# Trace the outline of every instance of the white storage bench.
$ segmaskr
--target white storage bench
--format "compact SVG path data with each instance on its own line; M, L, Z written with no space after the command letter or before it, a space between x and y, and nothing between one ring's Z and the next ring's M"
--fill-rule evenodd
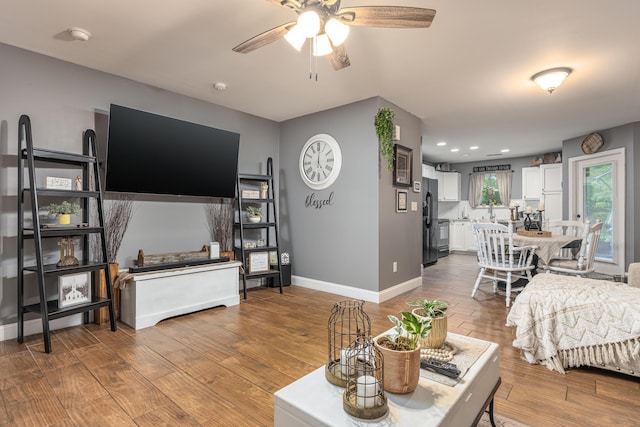
M125 288L121 290L121 321L137 330L155 325L159 321L175 316L223 305L228 307L239 304L239 268L242 264L236 260L231 262L219 263L134 274L126 283Z

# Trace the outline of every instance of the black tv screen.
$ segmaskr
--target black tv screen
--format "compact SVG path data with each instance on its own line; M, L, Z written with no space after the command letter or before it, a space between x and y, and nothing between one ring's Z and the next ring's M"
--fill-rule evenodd
M235 194L239 144L239 134L112 104L110 109L106 167L106 177L105 190L112 192L219 197L233 198Z

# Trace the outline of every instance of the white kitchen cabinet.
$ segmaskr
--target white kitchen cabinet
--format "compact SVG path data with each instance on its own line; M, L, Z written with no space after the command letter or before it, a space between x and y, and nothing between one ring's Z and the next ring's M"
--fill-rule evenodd
M540 166L540 186L542 192L562 192L562 164L558 163L556 164L544 164Z
M435 168L433 166L425 164L422 164L422 177L424 178L437 179Z
M544 221L553 220L563 220L563 212L562 169L562 164L545 164L540 166L541 192L541 202L545 205Z
M541 176L539 167L523 167L522 170L522 198L525 200L539 200L541 196Z
M436 176L438 180L438 201L460 201L461 183L461 175L457 172L436 172Z
M563 215L562 202L563 192L547 192L543 193L542 197L541 202L544 203L545 209L543 216L543 221L554 220L563 220Z
M472 222L468 221L463 223L464 225L464 240L465 250L474 252L477 251L476 243L475 238L472 227Z
M450 221L450 240L449 245L450 251L476 251L475 239L473 233L471 225L471 221Z
M461 251L465 250L465 235L464 228L465 222L459 221L451 221L450 224L449 247L450 251L455 251L453 250Z

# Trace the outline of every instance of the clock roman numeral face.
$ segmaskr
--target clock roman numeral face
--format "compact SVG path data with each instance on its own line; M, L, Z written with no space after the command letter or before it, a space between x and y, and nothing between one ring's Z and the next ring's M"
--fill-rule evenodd
M324 134L319 134L309 139L302 149L300 156L300 172L304 182L310 187L314 189L324 189L331 185L336 179L340 171L342 162L342 156L339 144L331 136Z
M317 141L310 145L304 153L304 173L310 181L316 182L320 182L327 179L330 175L333 169L335 160L333 150L325 141Z

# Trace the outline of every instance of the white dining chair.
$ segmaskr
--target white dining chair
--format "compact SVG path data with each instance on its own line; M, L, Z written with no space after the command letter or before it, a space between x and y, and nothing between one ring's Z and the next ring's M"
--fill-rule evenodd
M551 272L556 273L570 274L583 277L595 271L595 256L603 224L598 221L587 229L588 232L583 234L583 238L581 242L579 254L576 259L551 259L546 268L547 273Z
M574 220L549 220L547 226L546 231L550 231L554 237L559 235L576 237L578 244L563 248L557 253L553 255L552 259L574 259L579 252L581 240L585 238L589 230L589 221L585 222Z
M513 228L511 222L507 226L496 223L472 223L477 248L478 262L480 269L471 296L475 297L476 293L483 278L493 280L493 293L497 292L498 280L506 280L506 307L510 307L511 293L511 285L515 278L532 278L531 272L535 267L532 263L536 246L526 246L518 247L513 245Z

